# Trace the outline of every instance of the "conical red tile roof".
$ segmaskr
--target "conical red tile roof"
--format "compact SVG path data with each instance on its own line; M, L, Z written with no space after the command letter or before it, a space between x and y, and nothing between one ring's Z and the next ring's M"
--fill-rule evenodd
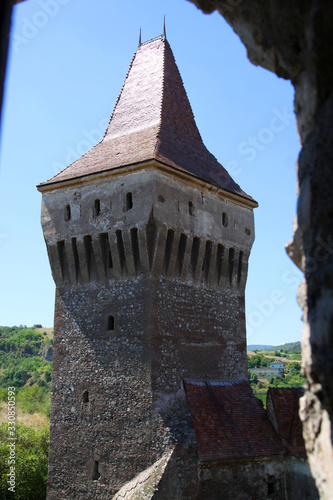
M253 201L233 180L224 168L206 148L200 136L186 92L169 43L163 36L140 46L133 57L128 73L117 101L106 132L102 141L80 158L39 187L111 170L154 159L176 169L186 172L212 184Z

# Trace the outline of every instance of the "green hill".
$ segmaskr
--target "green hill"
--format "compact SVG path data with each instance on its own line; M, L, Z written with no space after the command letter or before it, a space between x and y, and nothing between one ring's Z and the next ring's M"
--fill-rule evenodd
M0 327L0 400L4 400L8 386L14 386L16 389L17 400L23 399L27 401L27 397L30 393L40 403L46 403L49 398L51 386L52 360L52 350L53 338L46 332L37 331L32 328L18 327L15 326L11 327ZM47 412L47 408L43 409Z
M44 329L39 325L35 325L36 329L21 326L5 327L0 327L0 494L0 498L7 499L14 497L18 500L46 500L46 488L49 434L50 393L51 387L53 334L50 329ZM16 483L14 495L8 492L8 461L10 451L8 447L8 437L14 434L15 438L15 465Z
M252 345L248 345L247 348L248 352L249 351L259 350L272 349L275 348L271 345L264 345L258 344L254 344Z
M301 344L300 340L295 342L282 344L277 346L268 346L261 350L278 351L288 353L301 354Z

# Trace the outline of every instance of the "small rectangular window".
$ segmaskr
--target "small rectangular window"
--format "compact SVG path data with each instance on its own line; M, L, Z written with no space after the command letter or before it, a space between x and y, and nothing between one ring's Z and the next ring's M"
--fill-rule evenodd
M132 194L131 192L127 192L126 195L126 209L128 210L132 209L133 205Z
M113 317L112 315L108 317L108 330L114 330L114 315Z
M65 211L64 219L67 223L71 218L71 208L69 204L67 206L66 204Z
M99 469L99 463L98 461L94 461L93 473L92 478L94 480L99 480L100 476Z
M94 202L94 206L93 210L94 214L94 217L98 217L99 216L101 212L100 201L99 199L95 199Z

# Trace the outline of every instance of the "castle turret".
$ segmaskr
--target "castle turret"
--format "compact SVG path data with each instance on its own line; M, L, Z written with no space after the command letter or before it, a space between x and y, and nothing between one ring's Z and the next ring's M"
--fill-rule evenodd
M37 186L43 195L42 224L56 290L48 498L123 498L122 493L138 488L157 489L159 499L190 498L197 485L195 458L195 441L183 386L183 380L241 380L247 377L244 293L249 255L254 237L253 209L258 204L239 187L203 144L168 41L162 36L139 46L134 56L103 140L83 156L50 180Z

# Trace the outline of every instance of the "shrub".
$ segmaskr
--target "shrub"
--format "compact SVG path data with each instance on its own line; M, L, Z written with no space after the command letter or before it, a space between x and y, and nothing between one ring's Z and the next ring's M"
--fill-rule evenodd
M44 378L46 382L50 382L51 380L52 373L52 369L50 364L48 364L44 369Z
M0 388L0 401L7 402L8 398L8 391L7 387L5 388Z
M288 363L288 364L286 368L288 368L289 372L290 373L294 375L299 375L301 370L301 364L296 361Z
M35 412L39 412L49 416L49 409L50 393L43 388L38 385L34 385L30 387L29 386L22 389L17 393L16 399L18 407L24 412L31 414Z
M256 393L255 396L257 398L261 401L264 407L265 409L266 407L266 402L267 396L266 392L265 394L260 394Z
M21 424L16 426L15 459L15 495L8 491L7 475L9 471L8 459L9 455L8 440L8 425L3 423L0 427L0 498L4 500L15 498L15 500L45 500L46 496L47 465L48 459L49 431L47 427L37 431Z
M268 363L265 357L261 354L256 354L256 355L249 357L248 358L248 367L253 368L267 367L268 365Z

